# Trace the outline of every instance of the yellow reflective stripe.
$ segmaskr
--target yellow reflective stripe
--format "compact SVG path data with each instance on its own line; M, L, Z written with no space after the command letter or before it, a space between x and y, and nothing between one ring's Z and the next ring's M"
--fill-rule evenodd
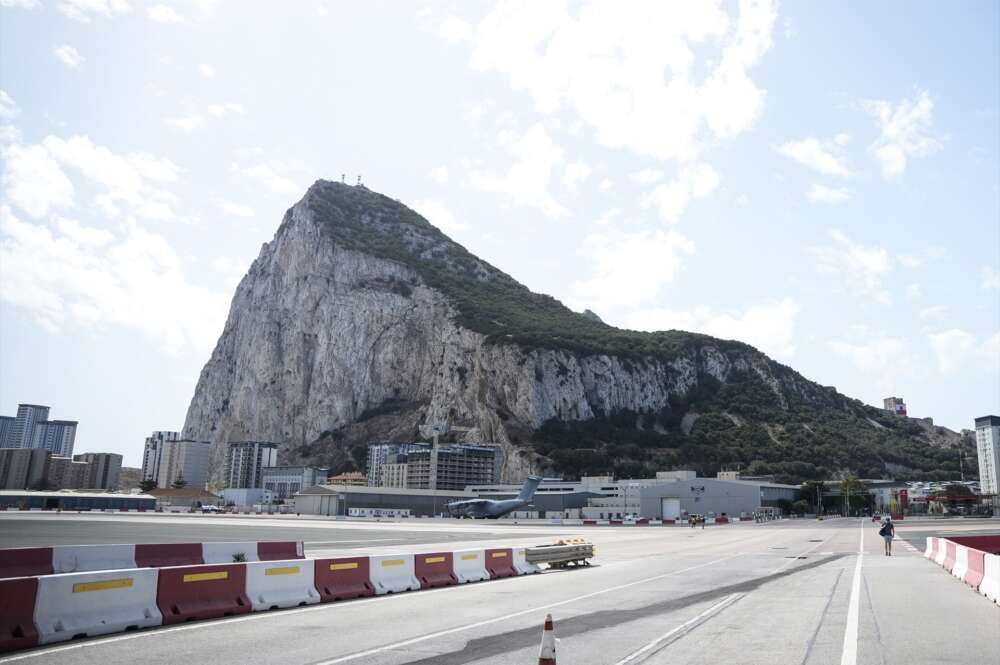
M287 567L283 567L267 568L265 571L265 576L285 575L292 574L297 574L301 571L299 566L291 566Z
M425 564L440 563L446 561L446 557L442 556L437 556L433 557L425 557Z
M471 554L465 554L461 556L462 561L463 560L475 560L479 557L478 553L473 553Z
M73 593L95 591L119 588L131 588L133 585L133 578L124 578L118 579L74 584L72 589Z
M506 551L502 552L495 552L491 554L492 559L493 558L504 558L508 555Z
M343 570L357 569L360 565L356 562L351 563L340 563L330 564L329 569L330 571Z
M221 571L217 572L210 572L184 575L183 580L184 583L215 580L223 580L228 579L228 571Z
M396 566L400 566L405 564L405 559L386 559L381 562L382 567Z

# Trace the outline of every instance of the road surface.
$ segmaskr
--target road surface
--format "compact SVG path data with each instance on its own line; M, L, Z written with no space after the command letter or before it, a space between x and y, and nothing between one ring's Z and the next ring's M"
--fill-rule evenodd
M545 543L560 537L585 536L598 546L593 567L448 588L279 611L78 641L0 658L0 663L83 665L209 663L213 665L334 664L516 665L536 663L542 623L547 612L554 616L559 663L576 665L785 664L815 665L957 663L1000 664L1000 609L921 556L926 534L1000 533L997 522L918 522L899 525L893 557L885 557L875 523L853 519L736 524L694 530L684 527L585 527L519 526L498 522L436 521L401 523L369 523L246 517L156 516L32 516L0 515L0 542L2 546L88 542L122 542L121 534L134 534L133 542L189 540L210 531L213 540L303 539L309 556L364 551L434 551L435 545Z

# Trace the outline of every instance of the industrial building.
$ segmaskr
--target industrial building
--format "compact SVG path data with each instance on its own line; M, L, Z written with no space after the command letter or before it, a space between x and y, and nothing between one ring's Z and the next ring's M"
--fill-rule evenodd
M273 466L262 469L262 488L271 492L273 500L282 500L289 499L302 489L325 482L329 469L304 466Z
M447 514L447 503L475 498L470 492L339 485L323 485L306 488L295 495L295 511L303 514L348 516L352 508L364 508L390 510L395 509L409 510L412 516L431 516Z
M370 486L458 491L468 486L497 482L501 459L498 446L482 444L451 444L433 445L429 443L377 443L368 446L368 482Z
M22 491L0 490L0 510L11 508L28 510L32 509L55 510L151 510L156 508L156 498L142 494L123 494L88 492L62 491Z
M1000 494L1000 481L997 476L1000 471L1000 417L989 415L975 419L976 441L981 494L994 495Z

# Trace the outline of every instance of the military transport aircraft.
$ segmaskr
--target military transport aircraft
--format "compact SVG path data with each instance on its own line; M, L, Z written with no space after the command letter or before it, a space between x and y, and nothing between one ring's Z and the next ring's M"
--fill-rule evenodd
M538 476L529 476L525 481L517 498L504 500L474 499L448 503L447 508L451 514L460 517L483 518L495 519L519 508L529 505L542 478Z

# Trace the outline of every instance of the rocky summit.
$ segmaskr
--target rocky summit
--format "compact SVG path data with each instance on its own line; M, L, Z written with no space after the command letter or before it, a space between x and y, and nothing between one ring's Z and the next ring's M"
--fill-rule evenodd
M746 344L680 331L646 333L613 328L592 312L575 313L550 296L537 294L473 255L405 205L365 188L320 180L289 211L236 290L224 330L200 377L185 420L184 437L215 442L212 467L221 474L228 440L278 441L280 462L330 465L331 472L365 468L364 445L375 440L413 441L425 438L434 423L450 424L449 441L498 443L503 451L502 478L517 481L530 472L639 475L679 466L711 474L723 467L795 481L852 473L866 477L957 476L960 445L972 450L971 438L922 421L896 417L812 382ZM965 455L966 472L975 455Z

